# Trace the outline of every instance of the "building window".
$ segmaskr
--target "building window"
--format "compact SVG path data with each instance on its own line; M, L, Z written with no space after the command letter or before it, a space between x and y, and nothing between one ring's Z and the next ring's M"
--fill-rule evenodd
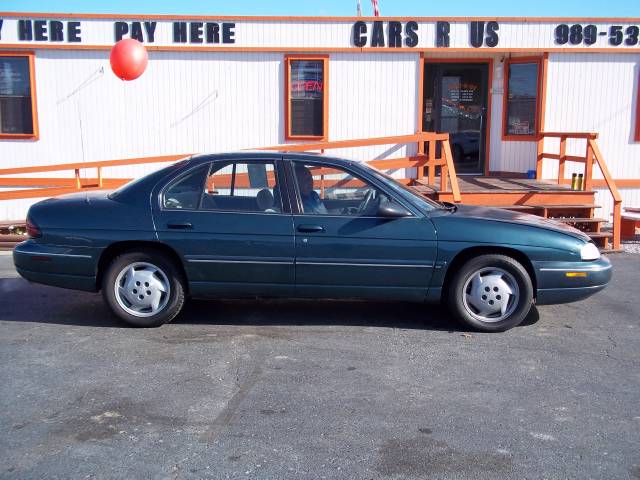
M38 133L37 123L34 66L34 55L30 53L0 53L0 138L29 139L37 139Z
M537 58L517 58L506 61L503 112L503 140L535 140L539 130L541 73L541 61Z
M327 115L328 111L327 90L328 66L328 56L294 55L285 57L286 97L285 111L287 124L286 139L315 139L322 140L327 138Z

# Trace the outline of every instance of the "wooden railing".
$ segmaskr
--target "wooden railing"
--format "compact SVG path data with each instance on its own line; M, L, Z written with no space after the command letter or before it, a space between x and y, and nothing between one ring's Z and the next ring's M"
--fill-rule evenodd
M0 200L6 200L30 198L42 198L56 196L74 192L80 190L90 190L113 189L118 187L131 180L127 178L105 178L103 174L103 168L144 164L174 162L191 154L181 154L153 157L146 157L116 160L111 160L38 166L20 167L0 169L0 187L22 187L21 189L0 191ZM37 173L69 171L74 177L3 177L7 175L21 175ZM88 178L82 178L81 172L87 169L96 169L96 177Z
M461 196L458 183L448 134L443 134L431 132L420 132L408 135L337 141L327 141L312 143L288 144L262 148L262 150L280 150L292 152L319 151L324 153L325 150L383 145L417 143L417 152L416 156L394 158L379 160L371 160L366 163L381 170L387 170L409 168L416 168L416 178L396 179L410 185L416 180L422 180L426 173L429 185L435 185L436 168L440 166L440 191L447 191L450 183L452 195L455 202L461 202ZM440 146L440 158L436 155Z
M565 162L575 162L584 163L582 190L589 191L593 188L593 180L594 160L598 166L613 200L613 213L612 217L613 231L613 250L621 249L621 212L622 198L605 162L597 143L598 134L589 132L541 132L538 141L536 172L536 178L541 181L543 173L543 159L551 159L558 160L557 184L566 184L571 181L565 177ZM568 139L585 139L585 156L566 154ZM559 154L544 152L544 143L546 138L559 138Z
M0 191L0 200L49 197L70 193L80 190L96 190L117 188L131 179L125 178L105 178L103 168L155 163L172 162L190 155L190 153L157 157L148 157L39 166L20 167L0 169L0 187L20 187L20 189ZM450 183L452 195L455 202L460 202L461 198L448 135L429 132L420 132L416 134L340 141L281 145L262 148L262 150L305 151L323 151L332 149L417 143L417 154L413 156L369 161L368 163L381 170L416 168L416 178L397 179L407 184L422 180L426 174L430 185L435 184L436 168L440 166L440 190L447 191ZM27 177L18 175L37 174L67 171L71 174L67 177ZM83 170L95 170L95 177L83 178ZM439 150L441 157L436 157Z

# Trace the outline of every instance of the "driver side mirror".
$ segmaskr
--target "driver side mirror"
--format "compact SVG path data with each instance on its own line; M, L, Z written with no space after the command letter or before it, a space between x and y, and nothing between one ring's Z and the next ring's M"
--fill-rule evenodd
M381 217L390 218L400 218L404 217L411 216L411 214L406 208L394 201L387 200L380 203L377 214Z

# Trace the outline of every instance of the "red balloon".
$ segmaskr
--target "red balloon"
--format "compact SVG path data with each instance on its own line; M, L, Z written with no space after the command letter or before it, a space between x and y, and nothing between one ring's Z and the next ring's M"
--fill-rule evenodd
M114 73L118 78L128 81L138 78L146 69L148 61L148 54L146 48L138 41L134 39L124 39L117 42L111 49L110 60L111 67Z

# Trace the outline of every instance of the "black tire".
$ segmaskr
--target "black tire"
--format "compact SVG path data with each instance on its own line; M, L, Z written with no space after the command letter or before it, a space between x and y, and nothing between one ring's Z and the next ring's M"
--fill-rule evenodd
M476 330L486 332L498 332L507 330L520 324L526 317L532 307L533 295L533 288L530 276L524 267L512 257L498 254L486 254L472 258L465 263L455 272L446 292L448 305L451 312L459 321ZM483 317L480 310L475 308L474 304L465 299L467 293L473 294L474 282L473 278L478 274L481 278L484 271L488 276L482 278L493 279L496 273L507 272L501 279L508 284L514 282L517 287L517 295L510 295L505 313L495 312L489 322L481 318L491 318L487 315ZM486 302L489 309L488 302L499 302L501 291L493 292L491 288L482 298L482 302ZM475 297L475 301L480 302L479 298Z
M108 266L103 277L102 288L103 298L114 314L129 324L138 327L156 327L172 321L180 313L185 301L185 292L183 275L177 265L165 255L159 252L149 251L145 252L139 251L130 251L114 258ZM153 313L151 306L147 312L141 313L148 316L137 316L128 312L120 302L127 301L116 298L116 282L120 274L125 268L135 264L148 264L160 270L161 274L156 274L161 280L165 289L164 283L168 283L169 291L162 299L157 312ZM147 292L140 292L144 295Z

